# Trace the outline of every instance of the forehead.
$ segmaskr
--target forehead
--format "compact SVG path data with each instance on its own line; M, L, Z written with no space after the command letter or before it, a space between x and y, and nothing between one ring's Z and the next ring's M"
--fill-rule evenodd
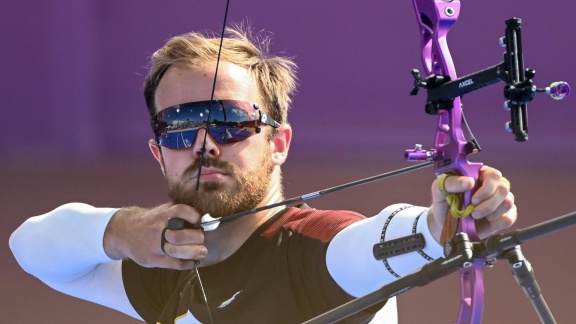
M216 66L216 62L208 62L195 69L178 66L171 66L164 75L159 84L156 92L155 101L157 109L159 110L182 103L209 100L211 99ZM241 100L260 103L260 98L258 88L253 76L246 68L222 60L219 65L216 85L214 91L214 99L230 99Z

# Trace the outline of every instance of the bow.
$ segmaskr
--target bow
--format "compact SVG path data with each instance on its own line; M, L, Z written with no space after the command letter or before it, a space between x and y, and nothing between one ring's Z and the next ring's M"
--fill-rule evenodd
M460 12L460 0L447 1L437 0L413 0L421 35L422 60L427 77L423 79L417 70L411 70L415 80L411 95L416 95L420 88L427 88L428 96L425 108L426 113L438 116L434 147L430 150L423 150L420 144L411 150L406 150L405 156L408 161L433 161L436 175L455 174L474 178L477 182L481 164L467 161L467 156L481 150L474 137L467 141L465 132L472 136L465 120L460 97L464 94L500 81L505 81L506 108L510 110L512 120L506 124L509 131L513 132L517 141L526 141L528 137L527 116L527 102L531 101L537 92L546 92L556 99L563 99L569 92L569 85L564 82L557 82L544 89L537 89L531 80L536 71L529 69L524 70L521 36L521 19L511 18L506 21L506 35L501 40L506 49L503 62L485 70L461 78L457 77L455 67L448 48L446 38L449 30L457 20ZM482 319L484 291L482 267L486 262L486 258L475 258L472 263L460 270L461 300L457 323L480 323ZM452 238L455 232L467 234L471 241L479 241L473 217L447 217L441 240L445 242ZM465 193L461 206L453 206L459 209L461 216L466 216L472 210L471 197L477 187Z
M464 136L462 125L463 115L460 97L445 99L429 100L426 106L426 113L438 115L438 121L433 149L429 151L423 151L420 146L406 152L406 159L411 160L433 160L435 172L439 174L456 174L474 178L476 182L482 163L470 163L466 156L479 149L475 141L467 141ZM460 10L460 4L458 0L450 2L438 1L413 0L420 29L422 44L422 59L427 77L426 82L420 78L417 71L412 70L417 83L411 94L415 95L419 87L425 86L432 88L458 78L447 44L446 37L449 30L457 20ZM483 281L482 266L486 260L476 259L471 267L461 269L460 277L462 291L460 311L458 317L458 323L473 322L477 323L481 321L483 306ZM444 241L454 233L454 227L457 226L457 231L466 233L471 240L479 241L473 217L465 217L458 220L456 225L455 218L448 217L442 235ZM463 209L470 204L470 200L474 189L464 194Z

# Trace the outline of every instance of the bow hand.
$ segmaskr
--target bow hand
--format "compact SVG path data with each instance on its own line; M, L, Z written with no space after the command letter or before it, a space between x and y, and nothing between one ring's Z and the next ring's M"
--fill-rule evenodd
M514 196L510 190L510 186L507 180L503 178L501 172L496 169L487 166L483 166L480 170L478 181L478 187L471 198L471 203L474 207L469 215L475 219L476 227L479 237L484 238L496 232L508 228L513 225L517 218L517 210L514 200ZM431 233L438 242L442 244L440 236L447 217L453 217L450 204L447 200L446 193L451 194L462 194L469 191L476 186L474 178L465 176L448 176L443 183L445 193L439 188L439 179L435 180L432 186L432 205L428 217L428 222Z

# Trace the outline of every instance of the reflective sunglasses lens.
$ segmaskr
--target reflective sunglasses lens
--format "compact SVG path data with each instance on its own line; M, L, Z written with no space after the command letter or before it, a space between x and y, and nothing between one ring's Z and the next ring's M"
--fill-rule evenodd
M186 103L169 107L159 112L156 116L156 123L155 128L158 133L165 129L169 129L198 128L206 125L209 117L211 124L229 125L254 120L254 108L252 104L248 102L233 100L222 100L218 101L206 101Z
M185 103L169 107L157 113L154 120L154 131L161 146L172 149L182 149L191 147L199 129L208 127L211 136L218 144L225 144L243 141L255 133L255 128L259 125L259 121L256 117L256 109L252 103L238 100L219 100L217 101L205 101Z
M158 139L159 145L171 149L183 149L191 147L197 135L199 129L195 129L191 130L186 130L175 132L166 133L159 136ZM214 141L220 144L229 144L243 141L256 133L248 129L246 129L227 127L214 127L209 129L209 132Z
M225 127L216 127L214 128L210 128L210 134L215 141L220 144L226 144L240 142L245 140L255 133L247 129L236 128L230 127L231 128Z
M161 135L157 138L160 145L167 148L172 149L183 149L191 147L198 132L198 129L191 129L177 132L166 133Z

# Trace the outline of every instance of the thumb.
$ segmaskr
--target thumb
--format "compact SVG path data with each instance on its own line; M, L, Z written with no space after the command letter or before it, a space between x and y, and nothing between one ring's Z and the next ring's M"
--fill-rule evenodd
M475 186L475 181L472 177L450 175L442 174L433 182L432 193L434 201L439 201L445 199L446 196L451 193L462 193L470 190Z

